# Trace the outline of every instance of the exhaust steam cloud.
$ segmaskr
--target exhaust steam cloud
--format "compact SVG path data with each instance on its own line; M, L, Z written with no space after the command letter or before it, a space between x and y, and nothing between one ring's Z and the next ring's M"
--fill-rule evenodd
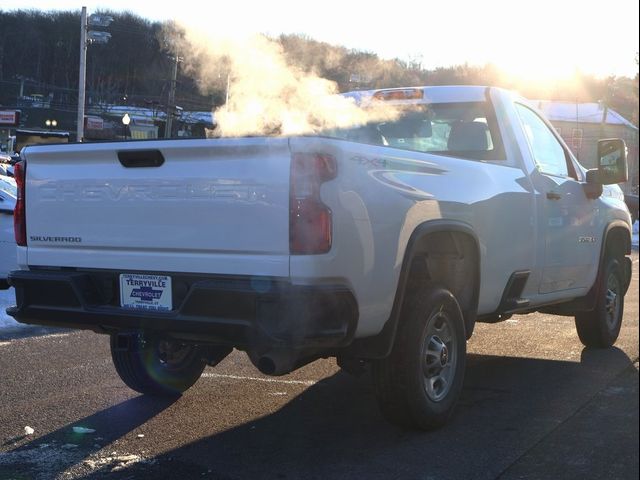
M331 128L344 128L369 122L390 120L397 117L397 111L384 105L373 105L365 109L361 108L351 99L337 95L338 91L335 83L287 63L282 47L277 42L262 35L228 36L218 35L179 24L170 24L165 27L165 34L173 51L183 59L182 69L197 79L201 92L206 93L225 88L228 83L228 103L213 111L218 125L214 136L287 135L313 134Z

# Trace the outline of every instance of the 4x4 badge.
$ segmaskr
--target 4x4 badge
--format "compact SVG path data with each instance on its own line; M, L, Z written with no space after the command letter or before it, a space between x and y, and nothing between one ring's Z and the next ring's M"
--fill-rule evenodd
M579 236L578 239L578 243L594 243L596 242L596 238L592 236Z

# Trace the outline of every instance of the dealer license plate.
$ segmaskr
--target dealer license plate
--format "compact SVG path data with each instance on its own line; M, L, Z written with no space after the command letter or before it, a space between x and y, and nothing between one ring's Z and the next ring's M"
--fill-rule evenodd
M120 303L121 307L142 310L168 311L172 309L172 298L171 277L167 276L135 274L120 274Z

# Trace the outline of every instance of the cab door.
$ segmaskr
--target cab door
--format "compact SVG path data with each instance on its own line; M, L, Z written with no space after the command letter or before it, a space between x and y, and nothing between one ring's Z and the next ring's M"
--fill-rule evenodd
M569 153L557 137L551 126L533 110L522 104L515 104L536 166L531 179L535 189L538 214L539 236L538 241L543 241L545 245L542 277L539 286L539 293L543 294L572 289L589 287L589 274L598 256L597 221L598 214L597 203L587 198L583 184L579 180Z

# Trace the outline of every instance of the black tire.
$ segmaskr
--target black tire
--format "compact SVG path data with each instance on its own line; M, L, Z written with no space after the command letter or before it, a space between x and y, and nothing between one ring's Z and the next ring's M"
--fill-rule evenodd
M383 416L391 422L404 428L427 430L438 428L446 423L453 411L462 388L466 362L466 338L463 316L456 298L446 289L427 285L417 291L409 293L403 307L402 316L392 351L389 357L373 362L372 369L374 388ZM447 376L446 388L444 380L445 372Z
M132 389L143 394L162 396L172 396L179 395L193 385L200 377L206 365L203 353L203 347L191 344L184 344L176 341L140 335L130 335L125 349L118 345L118 335L111 335L111 353L115 369L124 383Z
M604 267L597 280L598 284L595 290L595 307L593 311L580 313L574 317L578 335L581 341L585 346L595 348L606 348L612 346L618 338L622 322L624 307L624 282L620 263L615 258L611 257L605 260Z

